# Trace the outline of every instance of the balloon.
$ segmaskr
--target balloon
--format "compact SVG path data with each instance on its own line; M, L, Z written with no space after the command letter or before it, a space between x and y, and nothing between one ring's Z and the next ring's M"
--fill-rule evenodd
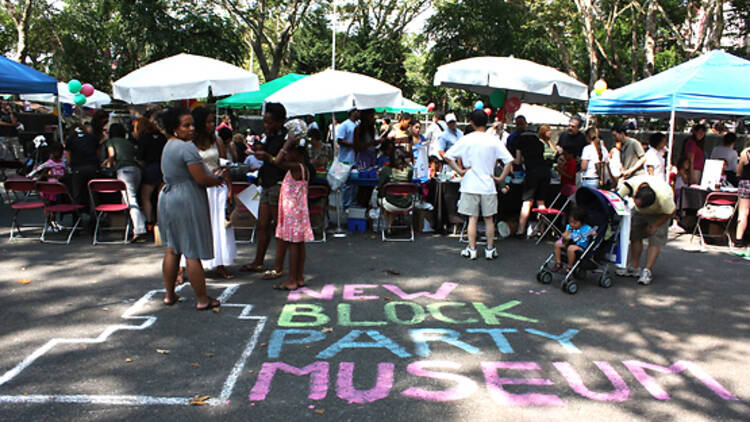
M428 111L432 111L434 110L436 106L434 102L432 102L427 105L427 109Z
M505 112L503 108L498 108L497 113L496 111L496 116L501 122L505 122Z
M484 104L481 100L477 100L474 104L474 108L477 110L480 110L484 108Z
M514 113L520 109L521 104L521 100L517 97L512 97L507 99L504 108L507 113Z
M77 93L74 97L74 103L79 106L83 106L86 102L87 100L86 96L80 93Z
M492 113L492 109L488 107L484 108L484 111L487 116L490 116Z
M80 89L80 93L84 95L85 97L89 97L94 94L94 88L91 84L87 83L86 83L82 85Z
M69 81L68 86L69 91L73 94L78 94L82 87L81 81L74 79Z
M595 91L597 95L600 95L606 91L608 87L606 82L602 78L595 83L594 88Z
M498 89L493 92L490 96L490 102L492 106L497 107L503 107L505 103L506 99L506 92L503 90Z

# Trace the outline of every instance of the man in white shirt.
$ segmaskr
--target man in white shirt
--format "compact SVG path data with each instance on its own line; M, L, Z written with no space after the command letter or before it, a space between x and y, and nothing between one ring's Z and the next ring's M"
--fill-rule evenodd
M502 181L510 172L513 159L507 149L492 135L486 132L487 116L482 110L474 110L469 118L474 132L461 138L444 155L446 162L462 177L460 189L461 194L458 212L469 217L468 229L469 246L461 252L462 256L475 260L477 256L476 246L477 234L477 227L480 211L485 222L487 241L487 247L485 251L485 259L492 259L498 256L494 245L494 238L495 230L493 217L497 212L497 200L496 181ZM499 159L505 164L502 175L498 178L494 176L495 165ZM463 166L459 166L456 161L460 158Z
M443 132L447 129L447 125L445 121L445 115L441 112L436 112L433 118L433 122L427 129L424 135L428 144L428 155L431 157L438 157L439 147L440 149L439 139Z
M355 165L354 132L357 127L359 118L358 112L355 108L349 111L348 119L336 127L338 150L338 160L350 166ZM342 186L342 207L347 210L352 204L356 195L356 187L348 182Z

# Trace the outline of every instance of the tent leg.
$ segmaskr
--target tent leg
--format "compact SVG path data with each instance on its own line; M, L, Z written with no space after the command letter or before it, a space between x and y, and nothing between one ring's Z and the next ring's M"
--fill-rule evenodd
M64 136L63 131L62 114L63 112L60 100L58 94L57 99L57 106L58 128L58 132L59 140L60 144L64 144Z
M674 145L674 141L676 118L676 112L674 107L671 112L670 118L669 139L668 154L666 166L667 168L665 174L665 176L668 183L669 179L670 168L672 164L673 149Z

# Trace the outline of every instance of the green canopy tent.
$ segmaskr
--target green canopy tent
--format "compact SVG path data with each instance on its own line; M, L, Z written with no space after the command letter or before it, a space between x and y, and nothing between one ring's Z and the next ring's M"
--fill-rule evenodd
M283 88L308 76L306 75L291 73L260 85L259 91L239 93L221 100L217 101L217 108L246 109L261 109L266 98Z
M401 113L401 112L413 114L424 114L428 113L427 107L405 98L402 101L401 107L395 107L377 108L375 112L382 113L384 112L389 113Z

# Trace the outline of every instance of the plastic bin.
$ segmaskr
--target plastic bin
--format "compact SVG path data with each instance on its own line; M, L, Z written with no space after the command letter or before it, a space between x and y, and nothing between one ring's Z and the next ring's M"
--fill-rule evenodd
M348 231L353 232L365 232L367 229L367 220L364 218L352 218L350 217L347 221L347 227Z

